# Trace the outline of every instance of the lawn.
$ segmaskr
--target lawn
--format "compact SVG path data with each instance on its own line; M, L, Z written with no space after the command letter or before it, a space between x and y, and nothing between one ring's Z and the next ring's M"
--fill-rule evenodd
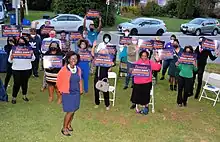
M150 141L155 142L219 142L220 136L220 105L218 104L214 107L212 107L212 102L205 100L199 101L192 98L189 99L188 107L184 108L177 107L176 102L176 92L169 91L168 82L167 80L159 81L155 89L155 107L156 111L154 114L150 113L146 116L140 115L129 109L130 105L129 98L130 100L131 89L124 91L123 88L124 79L120 78L117 82L116 102L115 107L111 107L110 111L105 110L103 103L101 103L100 108L94 110L94 100L92 87L93 83L93 76L90 77L90 87L89 94L81 96L81 105L79 110L76 114L72 125L74 129L71 137L64 137L60 132L64 114L62 111L62 106L56 104L56 102L50 104L47 102L48 98L48 91L40 92L43 72L40 72L40 78L31 78L29 85L29 92L28 96L31 102L25 103L21 98L21 93L18 97L17 104L13 105L10 103L0 103L0 114L1 142L85 142L100 142L104 141L109 142L146 142ZM11 80L8 92L11 101L12 82ZM0 78L4 78L4 74L0 74Z

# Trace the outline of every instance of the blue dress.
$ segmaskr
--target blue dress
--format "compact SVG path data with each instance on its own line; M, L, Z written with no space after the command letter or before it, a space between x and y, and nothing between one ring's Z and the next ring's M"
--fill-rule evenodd
M63 93L62 95L62 99L63 111L66 112L74 112L78 110L80 105L80 84L79 86L80 81L80 77L78 73L78 69L76 73L71 73L70 82L70 87L69 92L71 93Z

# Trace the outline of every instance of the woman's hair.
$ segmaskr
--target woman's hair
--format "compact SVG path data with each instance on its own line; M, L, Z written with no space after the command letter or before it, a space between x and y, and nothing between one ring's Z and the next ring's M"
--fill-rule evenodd
M177 42L179 46L179 40L178 39L174 39L174 42Z
M16 38L14 37L8 37L7 40L7 44L9 44L9 42L11 39L12 38L13 39L13 43L16 44Z
M190 44L189 46L185 46L184 50L182 51L185 52L186 52L186 49L189 48L192 54L194 52L193 48Z
M173 36L174 39L176 39L176 35L172 34L174 35L171 35L170 40Z
M145 54L146 52L148 58L149 56L149 52L145 50L142 50L139 54L139 58L141 58L144 52Z
M108 34L104 34L103 37L103 42L105 38L108 37L109 39L109 43L111 40L111 36Z
M77 44L80 49L81 47L80 46L83 41L86 45L86 49L87 48L89 47L89 43L88 40L81 39L77 42L79 43Z
M56 41L52 41L49 46L49 48L48 52L50 53L51 51L51 47L53 43L55 43L57 47L56 46L57 50L55 51L60 52L61 52L61 50L58 42Z
M18 46L19 42L20 39L24 40L26 46L30 45L29 44L29 43L26 39L26 38L22 36L20 37L19 37L16 44L17 44Z
M70 51L66 53L66 55L65 59L67 64L71 63L69 61L69 60L71 57L72 56L76 55L77 57L77 63L75 64L78 64L80 60L80 58L79 54L78 54L73 51Z

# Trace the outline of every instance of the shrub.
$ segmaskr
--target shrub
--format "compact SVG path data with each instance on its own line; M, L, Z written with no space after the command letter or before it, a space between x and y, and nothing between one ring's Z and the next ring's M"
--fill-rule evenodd
M177 6L180 0L169 0L165 6L163 8L165 14L166 12L166 16L173 17L177 17L178 9L177 11Z
M121 12L122 14L126 13L130 13L137 16L141 15L141 12L140 7L136 6L122 6L121 8Z
M157 4L154 2L148 2L144 9L143 14L145 16L163 16L164 14L162 8L163 7L161 7Z

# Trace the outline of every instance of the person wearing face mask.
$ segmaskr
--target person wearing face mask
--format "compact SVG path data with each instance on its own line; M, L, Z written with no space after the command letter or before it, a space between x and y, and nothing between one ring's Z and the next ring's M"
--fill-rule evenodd
M57 75L60 70L60 68L46 68L45 71L45 76L46 82L48 86L49 96L49 102L52 102L54 99L54 91L56 91L57 97L57 104L60 104L61 102L61 97L56 85L57 79ZM60 49L59 44L56 42L52 42L49 47L49 49L45 54L44 56L63 56L63 54Z
M66 32L64 31L63 30L60 34L61 39L60 37L61 44L62 46L61 47L61 51L64 53L62 54L66 54L68 51L72 50L70 48L70 40L69 42L66 38Z
M44 23L40 28L39 31L38 35L39 34L42 40L46 38L50 37L48 33L41 33L42 29L46 27L50 26L50 21L45 21L45 25Z
M140 59L139 60L135 62L135 64L146 65L150 65L151 67L151 71L149 71L150 75L151 76L147 77L134 76L134 86L132 92L131 98L130 101L134 104L136 104L136 112L142 114L147 115L149 110L148 105L150 101L150 94L152 87L152 72L153 70L157 71L160 70L161 66L159 57L156 54L155 57L155 61L149 60L149 52L145 50L142 50L139 54ZM142 105L144 108L141 110L139 110L138 105Z
M191 87L193 83L193 72L197 70L197 67L196 60L193 65L179 63L177 60L176 65L177 67L180 72L179 71L178 84L178 90L177 103L179 107L182 107L182 105L187 106L187 100L191 91L192 87ZM193 53L193 47L191 46L186 46L183 51L183 53ZM184 91L183 95L182 96L183 89Z
M165 79L165 75L170 64L170 60L171 61L169 58L168 60L164 60L163 62L162 73L162 78L161 76L160 80L164 80ZM175 35L171 35L170 39L170 43L169 41L165 46L165 49L169 49L173 50L174 49L173 45L174 41L176 38L176 36Z
M168 73L168 74L170 77L170 90L172 91L174 91L172 90L177 91L177 82L178 84L177 80L178 74L179 74L177 68L175 64L177 62L183 51L184 50L180 47L178 39L175 39L173 43L174 51L173 49L174 55L174 56L172 60L170 62Z
M36 34L36 29L32 28L30 30L31 37L29 41L29 43L31 46L33 50L34 54L36 58L32 63L32 69L34 77L39 77L38 72L40 58L41 50L40 52L41 48L41 41L40 37Z
M88 31L83 31L82 38L83 36L83 39L88 41L89 45L89 47L92 47L93 46L92 42L88 39Z
M82 72L81 72L82 74L81 75L83 80L84 90L85 93L88 93L89 83L89 78L90 64L89 66L90 61L79 61L78 65L80 68ZM78 51L89 51L88 48L89 44L87 40L82 40L82 39L78 41Z
M84 18L84 31L86 31L87 31L87 35L88 39L91 41L92 45L92 48L94 43L97 39L98 37L98 36L101 31L102 27L102 18L103 17L99 16L99 25L96 31L94 24L94 23L92 20L90 23L88 32L86 26L86 15Z
M213 62L216 58L217 60L217 56L218 55L214 56L211 51L203 49L202 46L202 41L204 37L200 37L199 40L200 40L199 42L199 46L197 46L196 50L195 48L195 52L197 55L197 63L198 69L195 73L194 71L193 79L193 83L192 88L194 85L196 77L197 74L198 76L198 82L196 91L195 95L195 99L198 99L200 92L202 84L203 74L205 70L205 65L206 67L208 56ZM192 89L191 95L193 95L193 87Z
M69 51L66 56L66 63L67 63L59 72L57 78L57 85L58 89L62 96L62 101L63 111L66 113L64 118L63 127L61 131L61 133L65 136L71 136L70 132L74 130L73 129L71 125L75 112L79 109L80 105L80 98L82 97L79 95L83 93L82 88L81 69L77 65L80 59L80 56L74 52L73 51Z
M12 71L14 82L13 86L12 99L12 104L16 104L16 98L18 93L20 89L20 86L22 89L23 99L26 103L27 102L30 100L27 98L28 82L32 72L32 66L31 62L35 60L35 55L33 54L31 59L18 59L14 58L14 56L11 49L10 54L8 60L8 62L12 63ZM20 48L29 46L29 44L24 37L20 37L18 40L18 44L20 47Z
M8 37L7 40L7 45L4 46L4 49L7 54L7 59L9 56L10 52L12 48L15 44L16 43L16 39L13 37ZM11 66L12 68L12 63L11 63L7 61L7 71L4 83L5 90L7 91L8 84L12 75L12 70Z
M48 38L43 39L43 42L58 42L59 43L60 51L61 49L61 45L62 47L61 42L60 40L56 38L56 31L52 30L53 31L50 31L49 35L51 36ZM44 74L43 85L41 89L41 91L44 91L45 90L47 86L45 76ZM42 70L44 70L43 67L43 58L44 54L48 51L43 51L41 47L42 58L41 62L42 66Z

